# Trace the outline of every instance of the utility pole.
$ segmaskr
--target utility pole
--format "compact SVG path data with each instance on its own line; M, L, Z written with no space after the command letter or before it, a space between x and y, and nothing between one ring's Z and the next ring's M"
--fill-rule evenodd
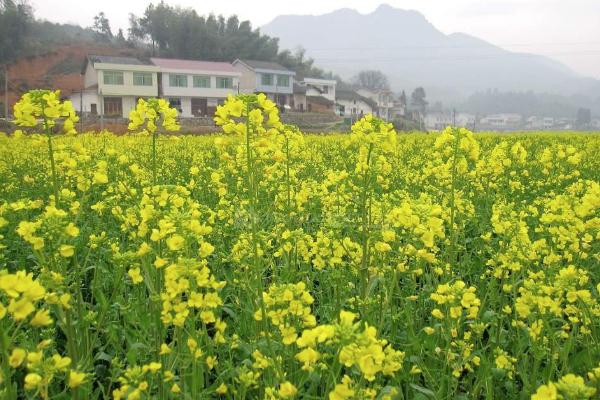
M80 120L80 131L82 134L83 130L83 89L81 89L80 94L80 112L79 116Z
M453 108L452 121L452 126L455 127L456 127L456 112L455 108Z
M4 67L4 116L6 120L7 122L9 117L8 116L8 68L6 64Z

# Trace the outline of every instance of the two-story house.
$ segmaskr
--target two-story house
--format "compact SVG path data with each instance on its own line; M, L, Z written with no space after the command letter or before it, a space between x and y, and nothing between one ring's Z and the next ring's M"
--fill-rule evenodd
M277 63L273 62L250 60L244 60L236 59L232 64L233 68L237 71L241 73L240 82L240 93L264 93L281 107L287 106L291 108L293 92L293 87L295 72L291 71Z
M336 94L336 110L337 114L343 117L349 117L355 120L362 117L367 114L371 114L375 112L377 108L377 106L375 102L369 98L363 96L352 90L338 90Z
M294 83L293 98L292 108L298 111L304 111L326 113L335 112L336 89L337 81L331 80L312 78L305 78Z
M83 91L74 94L69 98L73 101L75 110L110 117L128 117L129 111L136 107L137 99L158 96L158 88L157 81L159 68L148 61L144 61L131 57L90 55L85 60L82 71L84 86Z
M390 120L394 106L394 96L392 91L386 89L378 90L360 89L356 92L365 97L369 98L375 102L377 106L375 113L377 116L385 120Z
M151 58L152 63L160 69L159 96L168 100L172 107L176 108L182 117L212 116L217 105L221 104L228 95L238 93L240 72L236 71L231 64L224 62L216 62L160 58Z

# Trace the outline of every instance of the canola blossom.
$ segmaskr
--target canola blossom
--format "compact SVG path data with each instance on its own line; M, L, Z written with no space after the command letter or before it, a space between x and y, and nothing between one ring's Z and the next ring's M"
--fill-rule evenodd
M207 136L169 135L178 129L177 112L161 99L140 100L130 116L130 134L75 133L76 114L56 91L35 91L25 95L14 108L18 132L0 135L0 399L327 399L332 400L457 398L600 399L600 166L600 134L573 133L485 134L452 127L433 135L396 133L391 125L369 114L357 122L349 134L305 135L298 128L282 123L276 105L263 94L232 96L216 110L214 121L223 134Z

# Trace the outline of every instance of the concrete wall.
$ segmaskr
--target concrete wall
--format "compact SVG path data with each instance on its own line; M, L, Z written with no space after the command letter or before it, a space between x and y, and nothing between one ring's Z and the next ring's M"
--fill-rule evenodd
M122 71L124 84L122 85L114 85L104 84L104 75L103 77L104 70L98 70L99 93L108 96L128 96L126 95L144 97L158 97L157 72L152 72L152 86L138 86L133 84L133 71Z
M276 71L257 71L255 75L255 91L258 92L270 93L287 94L293 94L293 83L294 79L292 74L287 74ZM277 75L285 75L289 76L289 86L281 86L277 84ZM262 85L262 74L269 74L273 75L273 81L274 81L272 85Z
M335 102L339 105L344 106L344 112L340 112L340 116L348 117L354 115L365 115L373 112L372 108L366 103L362 101L358 100L343 100L339 99Z
M233 68L241 74L239 79L239 83L240 93L253 93L255 89L256 81L256 73L252 70L248 68L242 63L233 63Z
M96 104L96 110L99 114L100 108L98 97L98 95L95 90L89 90L82 93L74 93L69 96L69 100L71 101L76 112L91 113L91 104ZM80 101L83 100L83 102Z
M239 77L226 74L205 73L165 72L167 73L162 73L162 92L164 97L178 97L182 96L208 98L225 98L231 94L237 94L237 88L240 83ZM210 76L210 88L198 88L193 86L193 75ZM170 86L170 75L187 75L187 87L174 87ZM232 88L220 89L216 87L217 77L227 77L232 78L233 82Z

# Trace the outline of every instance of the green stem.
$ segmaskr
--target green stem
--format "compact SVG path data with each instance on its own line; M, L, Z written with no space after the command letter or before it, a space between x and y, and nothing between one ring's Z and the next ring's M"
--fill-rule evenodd
M2 326L2 333L0 337L0 355L2 358L2 372L4 381L3 386L5 389L6 400L13 400L17 398L15 388L12 379L11 368L9 364L9 352L8 352L11 341L8 334L8 329L4 326Z
M370 220L367 206L367 202L371 194L369 177L370 163L373 148L373 144L369 145L366 163L366 169L364 174L360 205L361 209L361 226L362 224L361 234L362 254L360 271L361 287L361 293L364 300L367 296L369 275L369 261L368 244L370 231L369 228L369 224Z
M52 178L53 188L55 199L55 206L59 207L58 206L59 202L59 192L58 177L56 169L52 140L51 129L46 120L44 120L44 126L48 141L48 150L51 167Z
M157 175L156 156L157 153L156 148L156 139L157 135L156 131L152 133L152 167L153 185L157 185Z
M450 263L453 264L456 260L456 231L454 227L456 209L455 204L455 188L456 184L457 164L457 159L460 141L458 130L454 129L455 138L453 151L453 155L451 177L450 207L451 211L450 220L450 240L451 244L449 258Z

